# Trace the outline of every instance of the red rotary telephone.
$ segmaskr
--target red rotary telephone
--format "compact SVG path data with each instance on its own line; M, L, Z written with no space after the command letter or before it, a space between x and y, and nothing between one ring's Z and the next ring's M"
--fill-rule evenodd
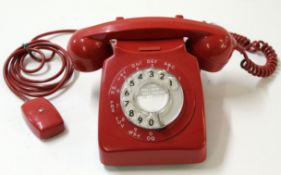
M77 70L87 72L103 68L99 107L99 125L98 134L101 162L107 165L132 165L197 163L206 159L206 142L204 108L200 71L204 70L214 72L221 70L236 49L245 56L240 65L251 74L260 77L268 77L275 71L277 64L277 56L273 48L263 41L252 41L238 34L230 33L217 25L201 22L184 19L181 15L175 18L151 17L126 19L118 18L114 21L79 30L66 30L51 32L40 35L16 50L7 60L4 70L5 80L12 91L26 102L22 107L24 115L34 132L41 138L48 138L57 134L64 129L63 121L55 108L43 97L52 94L62 87L70 78L73 72L73 67ZM61 70L51 78L43 80L31 80L25 77L21 73L34 73L40 70L45 64L53 59L56 55L61 58L63 65ZM42 39L43 36L64 32L75 32L69 42L67 51L50 41ZM248 58L246 51L264 53L267 61L263 66L256 64ZM38 68L31 70L25 68L24 59L28 57L42 64ZM53 52L50 56L44 55L44 49ZM60 77L63 78L55 83L45 84ZM31 100L27 97L39 97Z

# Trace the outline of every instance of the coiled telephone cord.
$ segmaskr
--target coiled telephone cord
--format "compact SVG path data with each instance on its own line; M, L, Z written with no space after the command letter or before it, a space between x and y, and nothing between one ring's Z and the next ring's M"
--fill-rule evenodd
M277 55L274 49L269 44L265 42L260 40L251 42L251 40L244 36L235 33L231 33L237 42L238 43L236 49L237 50L244 56L244 58L241 63L241 67L249 73L253 75L253 76L262 77L268 77L273 74L277 67L278 62ZM266 63L263 65L259 65L253 62L248 56L246 52L247 51L251 53L255 53L259 52L263 53L266 59Z

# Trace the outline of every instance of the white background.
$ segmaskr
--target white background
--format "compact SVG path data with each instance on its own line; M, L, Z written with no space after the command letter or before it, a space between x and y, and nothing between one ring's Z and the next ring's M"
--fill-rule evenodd
M0 174L7 175L14 174L39 175L62 174L73 175L81 174L85 175L90 174L194 174L226 174L230 175L245 174L277 174L281 172L281 136L281 109L280 105L281 85L280 76L277 72L274 77L267 79L258 79L249 75L239 67L242 56L236 53L222 71L215 73L202 72L206 108L208 155L207 159L204 163L193 165L129 167L104 167L99 160L97 140L98 99L101 71L81 75L66 93L51 101L61 113L67 126L67 132L56 138L46 141L41 141L33 135L23 120L20 108L23 102L8 90L2 77L2 69L5 59L15 48L28 41L37 34L51 30L70 28L81 28L111 20L118 16L130 17L147 16L173 16L177 14L182 14L187 18L217 23L229 30L244 34L254 39L264 39L273 45L278 53L281 54L281 22L280 18L281 0L214 0L210 1L196 0L176 0L172 1L158 0L127 1L117 0L103 0L99 1L89 0L24 0L20 1L12 0L0 1L0 64L1 68L0 93ZM56 41L65 46L68 37L62 37ZM253 57L262 62L261 58Z

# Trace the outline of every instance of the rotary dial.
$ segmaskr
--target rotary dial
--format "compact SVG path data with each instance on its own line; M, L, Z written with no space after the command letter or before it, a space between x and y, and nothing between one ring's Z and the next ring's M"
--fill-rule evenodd
M142 128L149 129L160 129L165 127L174 121L178 116L181 111L183 104L184 99L183 95L183 91L181 86L179 82L175 76L161 69L150 68L135 72L125 81L122 87L120 95L120 101L123 113L124 113L127 119L135 125Z

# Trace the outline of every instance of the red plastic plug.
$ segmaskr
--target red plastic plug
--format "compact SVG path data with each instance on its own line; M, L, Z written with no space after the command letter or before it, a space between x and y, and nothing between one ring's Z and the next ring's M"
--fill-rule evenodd
M22 105L22 109L24 116L25 120L35 135L42 139L47 139L56 135L60 133L65 129L63 120L59 113L56 109L49 101L44 98L35 98L37 99L30 100L26 102Z

